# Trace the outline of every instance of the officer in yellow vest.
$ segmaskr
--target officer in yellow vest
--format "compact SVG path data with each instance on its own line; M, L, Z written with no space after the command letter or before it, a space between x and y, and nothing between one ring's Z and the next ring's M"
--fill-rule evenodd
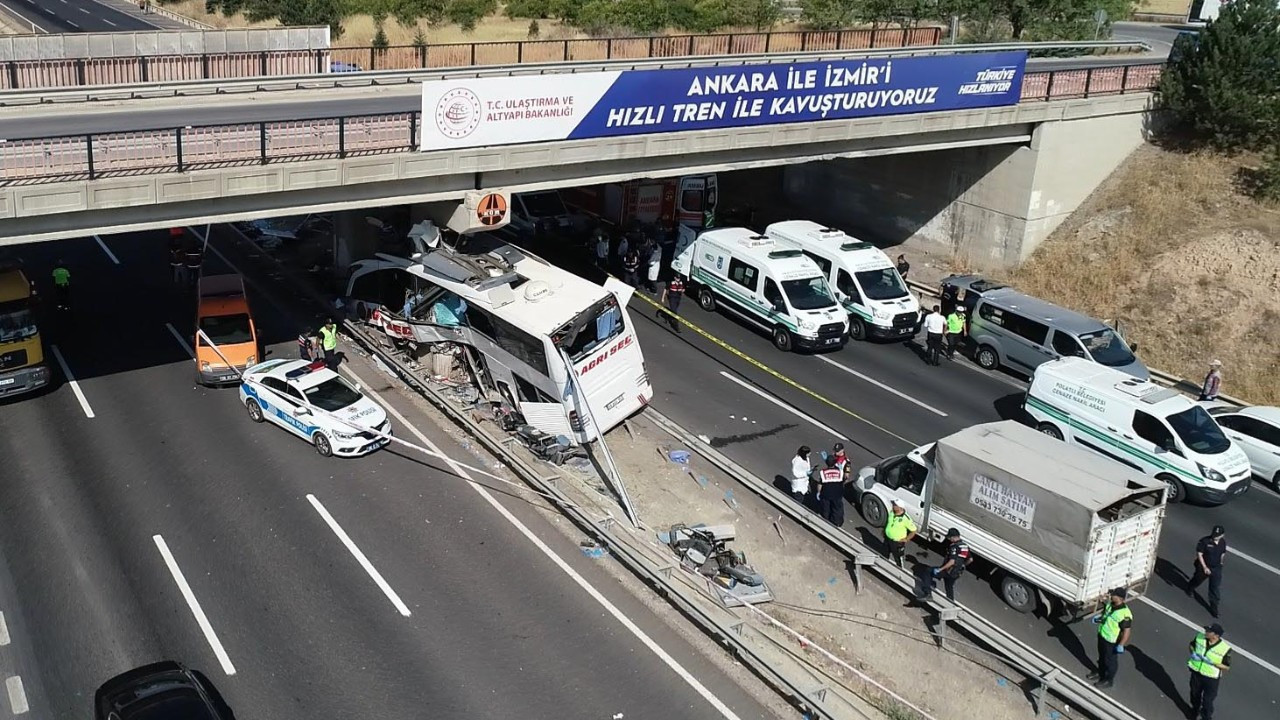
M916 536L918 529L915 523L906 513L905 509L899 500L895 499L892 502L892 511L888 518L884 531L890 558L897 564L899 568L904 569L904 560L905 546Z
M966 333L966 324L965 309L961 306L957 306L946 318L946 350L948 359L953 359L956 349L960 344Z
M1205 628L1204 632L1198 633L1189 646L1191 655L1188 661L1190 672L1190 699L1192 720L1212 720L1215 700L1218 693L1220 676L1223 672L1229 669L1231 662L1231 645L1221 638L1224 632L1222 626L1216 623Z
M335 323L333 318L329 318L324 326L320 328L319 333L321 349L323 350L325 365L330 369L334 369L338 366L339 360L336 352L337 342L337 332Z
M1098 687L1103 689L1112 687L1118 667L1118 655L1124 653L1130 637L1133 614L1125 602L1128 591L1124 588L1117 588L1111 591L1108 604L1102 612L1092 618L1093 623L1098 625L1098 670L1087 677Z

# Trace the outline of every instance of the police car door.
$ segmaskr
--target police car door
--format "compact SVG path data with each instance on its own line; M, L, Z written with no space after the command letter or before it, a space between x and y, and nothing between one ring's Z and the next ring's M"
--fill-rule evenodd
M280 378L268 377L262 380L263 394L268 396L270 405L265 414L273 422L301 437L310 439L308 430L309 424L304 422L311 412L303 405L302 395Z

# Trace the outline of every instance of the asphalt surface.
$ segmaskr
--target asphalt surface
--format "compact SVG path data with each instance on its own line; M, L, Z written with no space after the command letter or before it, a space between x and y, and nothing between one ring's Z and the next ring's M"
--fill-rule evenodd
M0 0L0 4L5 5L15 14L35 24L41 32L50 33L106 32L116 32L134 30L153 30L157 27L141 19L93 0Z
M44 394L4 402L0 415L0 605L14 642L0 652L5 675L21 673L33 718L85 718L96 686L120 672L161 659L176 659L208 674L239 718L290 719L378 717L725 718L472 489L435 462L406 450L384 450L358 460L323 460L309 445L274 426L249 422L235 391L193 388L193 366L166 323L186 337L191 333L193 299L170 284L163 232L103 238L119 265L91 239L27 246L20 255L36 277L44 278L58 255L70 262L76 293L73 319L44 324L76 381L75 389L64 378ZM743 718L768 717L767 712L671 628L525 502L496 486L494 497L572 568ZM275 284L258 262L215 239L233 262L264 287L250 291L260 332L285 356L298 329L314 322L309 308ZM308 501L313 493L412 613L403 617ZM228 675L185 600L154 539L161 535L235 671ZM425 422L415 423L450 456L466 457L447 436ZM382 394L409 419L422 417L403 397ZM88 418L74 390L79 389L94 416ZM397 436L410 437L403 423L392 419ZM225 270L211 253L209 271ZM377 390L385 377L364 377Z
M843 440L854 463L861 467L977 423L1018 418L1025 385L1019 378L986 372L960 359L934 368L923 363L921 349L913 344L850 343L844 350L819 356L780 353L768 338L722 312L706 313L689 297L682 306L682 315L725 344L824 398L820 399L687 328L679 335L655 320L655 308L637 297L630 303L655 389L654 406L691 432L709 437L714 446L761 477L785 482L790 459L801 444L822 451ZM1199 627L1212 621L1206 605L1183 594L1196 543L1217 522L1226 525L1231 548L1276 566L1274 518L1280 517L1280 496L1258 484L1248 493L1225 507L1170 506L1162 538L1158 568L1147 595L1176 618L1143 601L1134 603L1135 627L1130 655L1123 659L1115 696L1151 720L1183 717L1187 689L1186 646ZM1223 684L1219 718L1263 717L1273 715L1280 700L1278 633L1264 610L1280 590L1280 570L1237 557L1228 557L1221 620L1229 640L1273 667L1240 656ZM981 575L970 574L961 582L959 600L1081 676L1092 670L1095 651L1094 627L1087 622L1063 625L1008 609ZM849 506L846 528L878 546L881 532L866 527L855 508Z

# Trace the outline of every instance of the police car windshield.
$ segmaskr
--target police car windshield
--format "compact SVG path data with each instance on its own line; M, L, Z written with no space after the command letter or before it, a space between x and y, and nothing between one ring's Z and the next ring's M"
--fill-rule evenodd
M361 399L361 395L340 377L334 377L315 386L308 388L303 391L308 402L326 411L333 412L349 406Z
M885 269L855 272L856 279L866 298L873 300L892 300L907 296L908 292L896 270L892 268L883 268Z
M781 285L792 307L798 310L814 310L832 307L836 304L825 281L821 276L800 280L783 280Z
M1196 405L1186 410L1167 417L1169 425L1187 447L1194 452L1205 455L1219 454L1226 451L1230 446L1230 442L1210 415L1200 406Z
M229 315L203 317L200 321L200 328L211 341L218 345L231 345L249 342L253 339L249 317L246 313ZM201 345L206 345L204 339L200 338Z
M1079 338L1095 362L1110 367L1122 367L1135 362L1136 358L1120 336L1113 329L1107 328L1102 330L1080 335Z

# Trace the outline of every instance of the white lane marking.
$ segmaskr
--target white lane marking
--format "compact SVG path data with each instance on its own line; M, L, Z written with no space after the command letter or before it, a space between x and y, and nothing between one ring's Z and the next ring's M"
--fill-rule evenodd
M1151 607L1197 632L1203 631L1204 625L1195 623L1145 596L1137 598ZM1280 668L1245 650L1232 639L1231 648L1233 652L1247 659L1275 675L1280 676Z
M780 400L725 371L720 371L721 375L726 378L781 408L803 419L837 438L848 442L852 442L847 437L828 426Z
M333 517L314 495L308 494L306 498L320 515L339 539L347 548L396 608L402 616L408 617L412 614L409 609L358 547Z
M870 377L825 356L817 355L818 359L836 367L884 390L942 417L948 417L948 414Z
M209 621L162 536L158 534L152 537L163 559L191 610L196 620L224 671L228 675L234 675L236 671L226 651L217 636Z
M1280 569L1256 558L1228 546L1227 555L1238 557L1241 559L1254 564L1261 568L1274 574L1280 576Z
M171 323L166 323L165 326L176 340L190 357L195 358L192 347Z
M113 27L118 27L115 23L110 21L111 20L106 20L104 17L103 22Z
M11 640L5 617L3 612L0 612L0 646L6 646L10 644Z
M80 26L77 24L69 20L65 20L66 24L76 30L80 30Z
M57 345L49 345L69 385L87 417L91 419L96 417L79 385L72 374L60 350Z
M119 260L100 237L101 236L95 234L93 237L99 246L115 265L119 265L121 264Z
M440 448L364 382L353 372L346 370L364 389L364 393L376 401L420 440L427 447L443 459L458 476L466 480L469 485L540 551L604 608L611 615L712 706L727 720L739 720L738 716L724 703L638 626L539 538L483 487L475 483L464 469L442 452Z
M29 712L29 707L23 684L20 676L13 676L6 679L6 686L9 700L13 715L19 715Z

